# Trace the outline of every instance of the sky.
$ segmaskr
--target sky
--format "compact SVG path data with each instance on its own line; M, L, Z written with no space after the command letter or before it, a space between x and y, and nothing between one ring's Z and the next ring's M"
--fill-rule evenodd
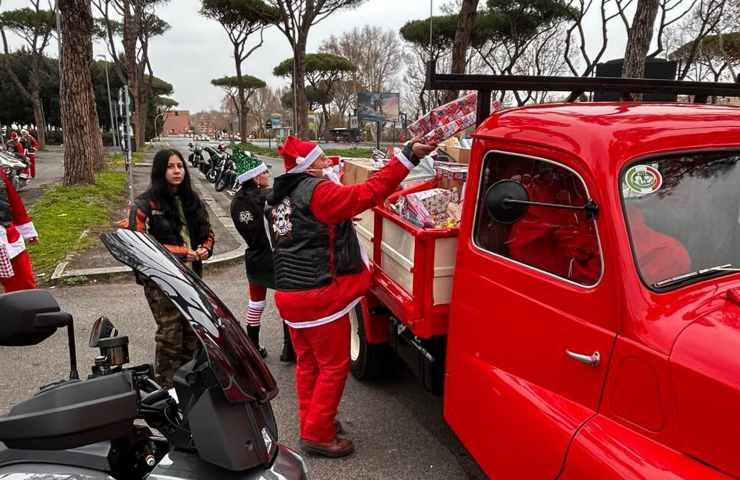
M172 0L167 4L158 8L157 13L172 26L164 36L153 39L150 49L150 56L155 75L174 85L173 98L181 104L178 108L195 112L205 110L218 109L223 95L222 90L209 84L211 79L234 74L234 64L228 39L226 33L218 22L204 18L199 13L201 0ZM368 0L358 8L341 10L310 29L307 53L316 52L322 42L329 37L366 25L376 26L397 31L409 20L428 18L431 0ZM283 60L293 55L286 37L274 27L265 32L263 45L244 63L244 72L262 79L272 86L286 85L289 81L272 76L272 69ZM625 46L622 33L615 43L611 41L604 60L620 57ZM25 7L30 3L26 0L2 0L2 10ZM434 14L439 14L443 0L433 0ZM96 55L105 54L106 48L101 44L94 46ZM596 32L600 26L596 20L589 25L589 30ZM55 43L47 53L56 57Z

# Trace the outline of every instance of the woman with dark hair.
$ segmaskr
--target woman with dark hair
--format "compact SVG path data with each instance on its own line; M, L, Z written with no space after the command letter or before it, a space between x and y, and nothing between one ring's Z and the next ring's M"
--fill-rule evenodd
M202 276L202 262L212 255L214 243L214 234L210 226L208 214L204 204L192 188L187 166L180 152L173 149L162 149L154 157L149 188L135 200L129 216L129 228L136 231L147 232L197 274ZM170 299L151 281L144 281L144 291L157 325L155 373L156 381L165 388L172 387L174 374L180 366L190 360L197 346L197 340L185 320Z
M235 161L240 187L232 201L230 211L232 219L237 229L246 242L245 259L246 273L248 280L249 303L245 322L248 335L262 356L267 357L267 351L259 342L262 314L264 310L267 288L274 289L274 270L271 247L265 229L264 208L267 197L271 191L267 164L235 148L232 157ZM283 324L283 348L279 360L286 362L296 361L286 324Z

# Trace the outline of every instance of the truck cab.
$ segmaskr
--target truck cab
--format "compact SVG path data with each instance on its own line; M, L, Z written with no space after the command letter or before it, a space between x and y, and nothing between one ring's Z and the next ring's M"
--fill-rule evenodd
M475 132L459 228L420 230L382 206L364 215L356 230L374 265L372 293L351 314L353 374L362 379L373 376L390 345L430 387L444 392L444 418L485 472L493 478L636 479L740 479L736 440L740 435L740 238L740 109L726 106L635 102L550 104L517 108L480 116L480 106L490 99L479 95L479 118L485 118ZM673 87L678 94L681 82L614 81L609 86L623 89ZM738 86L705 86L707 90L738 91ZM465 88L451 81L447 88Z
M445 418L486 472L497 478L655 478L671 471L672 478L724 478L740 476L740 459L732 441L740 434L740 361L736 353L740 344L740 123L740 110L730 107L619 103L534 106L494 114L478 128L475 137L458 245L448 326L444 410ZM520 186L528 200L551 206L519 204L520 211L496 211L493 196L510 182Z

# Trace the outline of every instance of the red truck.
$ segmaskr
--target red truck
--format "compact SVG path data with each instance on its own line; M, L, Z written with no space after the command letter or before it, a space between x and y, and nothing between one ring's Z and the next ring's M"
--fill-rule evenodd
M530 79L526 85L510 77L439 75L430 72L430 88L479 89L479 119L484 119L475 132L460 226L456 229L419 229L383 206L365 214L356 228L375 266L372 293L352 313L352 372L360 380L380 374L390 346L432 390L443 390L445 419L488 476L499 479L717 479L740 478L740 156L740 109L727 106L628 102L606 103L568 103L523 107L486 115L491 89L568 89L574 98L586 90L686 93L700 101L712 95L740 95L738 85L614 79Z

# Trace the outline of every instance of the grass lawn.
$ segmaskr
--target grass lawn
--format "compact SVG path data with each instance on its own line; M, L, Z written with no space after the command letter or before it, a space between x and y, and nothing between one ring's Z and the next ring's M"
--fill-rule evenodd
M40 244L28 246L36 274L46 273L46 279L70 251L78 251L96 244L95 235L90 235L80 238L85 231L93 232L97 229L110 226L113 212L121 205L125 195L127 183L125 172L116 170L104 170L97 174L96 184L71 186L57 185L46 190L33 206L30 212L39 235Z
M338 155L343 157L362 158L371 158L372 148L362 147L353 147L349 148L324 149L324 153L329 156ZM270 157L279 157L278 151L274 148L270 149L249 143L244 143L240 146L245 150L247 150L258 155L262 155Z

